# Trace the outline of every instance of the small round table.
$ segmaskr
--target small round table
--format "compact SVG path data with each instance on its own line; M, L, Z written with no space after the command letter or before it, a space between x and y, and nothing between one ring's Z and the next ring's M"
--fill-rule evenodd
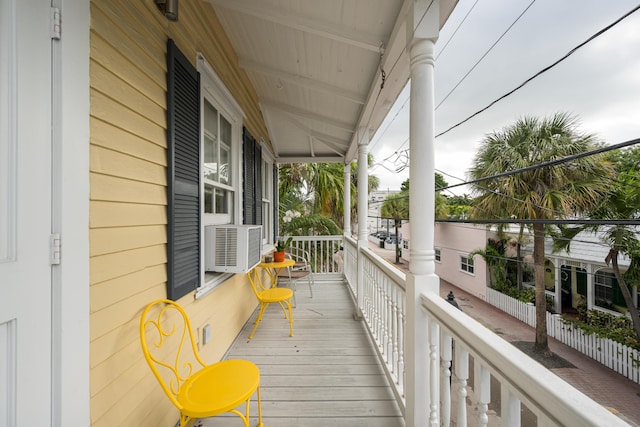
M261 262L258 267L265 269L271 280L271 287L276 287L277 283L277 279L278 275L283 268L287 268L291 267L295 265L295 261L292 259L285 259L284 261L278 262Z

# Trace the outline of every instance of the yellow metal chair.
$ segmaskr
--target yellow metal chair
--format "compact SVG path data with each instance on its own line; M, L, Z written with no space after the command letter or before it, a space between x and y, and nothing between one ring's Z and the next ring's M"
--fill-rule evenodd
M264 287L262 280L261 268L255 268L247 273L252 288L260 304L259 314L255 322L254 328L248 339L252 339L262 318L264 312L268 305L272 303L278 303L282 309L286 320L287 316L287 308L290 327L290 336L293 336L292 325L293 321L292 312L291 300L293 296L293 290L288 288L273 287L269 288Z
M172 301L162 299L150 303L143 311L140 322L140 337L143 353L150 367L165 393L180 412L180 427L192 426L196 419L210 417L229 412L241 417L245 427L249 427L249 410L251 397L257 390L258 426L263 427L261 410L260 387L260 372L255 364L246 360L225 360L209 365L205 364L199 356L188 316L181 306ZM235 409L245 402L245 415Z

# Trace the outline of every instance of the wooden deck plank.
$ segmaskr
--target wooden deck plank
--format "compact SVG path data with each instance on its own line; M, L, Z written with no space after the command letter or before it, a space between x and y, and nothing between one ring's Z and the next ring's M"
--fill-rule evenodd
M288 323L278 305L270 305L252 340L248 339L257 313L249 320L226 357L252 360L261 368L262 407L265 426L307 426L392 427L404 425L402 415L380 363L375 349L362 322L353 320L353 303L346 284L341 281L315 283L314 297L310 298L306 286L299 287L297 293L297 306L293 311L293 337L289 337ZM220 427L242 425L232 414L198 422L203 427ZM257 424L257 408L254 395L251 405L251 427Z
M389 400L353 401L269 401L262 400L262 413L265 426L272 426L271 419L276 418L282 419L287 418L324 419L325 425L333 423L333 418L348 418L357 419L381 417L402 417L395 402ZM239 425L239 420L233 414L225 414L208 420L206 424L201 425L208 427L229 425L233 424L223 424L227 418ZM250 411L253 425L257 425L257 405L252 403ZM308 424L297 424L302 427Z
M381 366L376 365L314 365L313 372L317 375L382 375L383 373ZM260 367L262 376L271 375L280 375L285 376L309 374L309 369L307 365L294 365L290 366L284 365L262 365Z
M292 385L281 387L273 387L265 384L261 388L263 401L349 401L360 400L365 401L374 400L378 401L383 400L388 400L392 397L391 390L387 387L367 387L355 386L333 387L307 387L302 394L300 388Z
M386 379L383 375L293 375L286 376L280 375L264 376L261 377L261 384L267 387L285 387L292 386L301 388L314 387L339 388L340 387L383 387L388 386Z

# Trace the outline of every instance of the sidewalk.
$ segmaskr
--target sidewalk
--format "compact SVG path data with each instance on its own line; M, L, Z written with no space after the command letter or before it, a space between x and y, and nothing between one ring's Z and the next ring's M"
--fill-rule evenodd
M574 365L576 368L557 368L549 370L597 402L615 413L631 425L640 426L640 385L631 381L592 359L550 337L549 346L554 353ZM440 294L444 299L451 290L459 306L467 314L509 342L524 341L535 342L535 329L501 311L482 300L441 279L440 288ZM369 246L373 250L392 264L406 272L408 268L407 264L395 265L395 252Z

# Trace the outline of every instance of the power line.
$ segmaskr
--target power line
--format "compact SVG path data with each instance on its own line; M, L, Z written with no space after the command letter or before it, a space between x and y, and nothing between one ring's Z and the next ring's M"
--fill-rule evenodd
M529 9L535 2L537 0L532 0L529 4L521 13L507 28L489 48L475 63L458 82L445 96L438 104L435 108L436 111L449 97L466 79L473 71L485 58L502 39L513 27L519 20Z
M478 183L501 177L557 165L581 158L590 156L617 149L621 149L633 145L640 143L640 138L632 140L598 149L561 158L515 170L504 172L487 177L480 178L472 181L468 181L435 189L436 192L445 190L450 192L450 188L457 187L463 185L475 185L484 190L489 191L495 194L504 196L521 203L530 203L518 198L495 191L482 186L477 185ZM559 220L555 219L547 220L525 220L509 219L475 220L480 222L476 222L472 220L461 220L455 219L447 220L443 220L436 219L436 222L457 222L480 223L507 223L530 224L539 223L560 224L565 223L569 224L616 225L640 225L640 220L636 219L624 220L609 220L612 221L622 221L618 223L612 222L610 224L603 220L603 222L597 222L601 220ZM538 208L548 210L561 216L565 215L564 213L547 207L536 205L532 205ZM395 195L392 200L408 199L410 195ZM381 201L373 201L368 204L369 207L378 203L383 204L386 200ZM447 174L445 174L455 179L462 180L460 178ZM618 182L614 177L610 179ZM590 221L588 222L578 222L580 221Z
M435 58L436 62L439 57L445 50L451 41L454 38L458 31L464 23L475 7L479 1L480 0L476 0L469 10L467 12L464 17L461 21L445 44L436 56Z
M586 225L640 225L640 219L614 219L610 220L596 219L521 219L511 218L509 219L436 219L435 222L452 223L492 224L534 224L557 225L571 224Z
M374 110L375 112L375 106L378 102L383 88L385 80L389 78L393 73L400 60L406 51L406 45L402 50L397 56L389 71L386 73L382 67L382 57L380 63L380 69L382 76L382 84L376 95L376 98L374 102L374 108L371 109L371 113L367 119L367 126L368 128L370 123ZM417 25L420 25L425 18L427 14L431 8L435 0L432 0L421 17ZM385 46L381 46L382 48Z
M500 101L511 95L538 77L556 66L565 60L578 50L593 40L606 32L626 18L640 9L640 5L638 5L618 19L609 25L599 31L572 49L562 57L553 63L539 71L535 74L513 89L493 101L485 107L481 109L444 131L436 135L435 139L447 133L463 124L487 110Z
M510 175L539 169L543 167L553 166L565 163L585 157L631 146L640 143L640 138L636 138L625 142L604 147L594 150L563 157L559 159L551 160L547 162L518 169L504 172L487 177L480 178L473 180L451 185L447 187L438 189L438 190L455 188L464 185L470 185Z

